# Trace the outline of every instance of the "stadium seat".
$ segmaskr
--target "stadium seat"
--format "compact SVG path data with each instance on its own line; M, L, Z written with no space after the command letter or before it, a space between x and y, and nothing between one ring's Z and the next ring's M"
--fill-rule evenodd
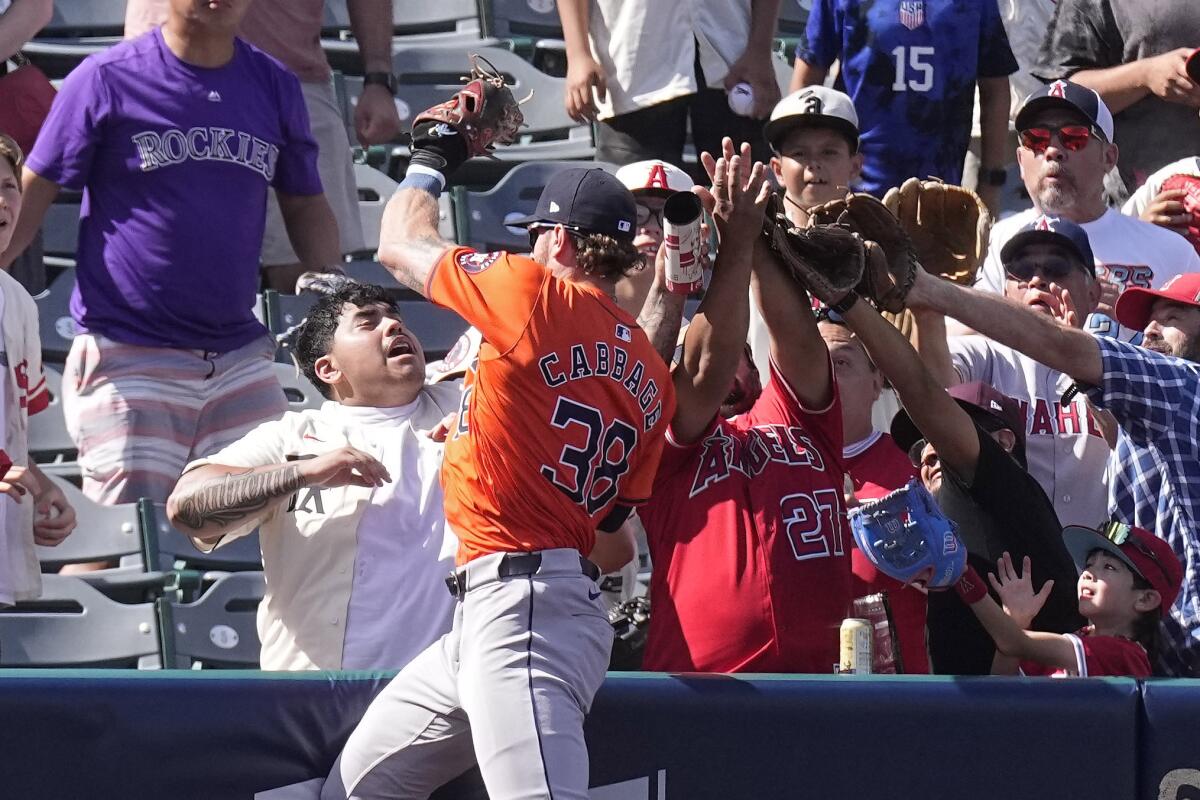
M554 0L486 0L480 3L481 28L484 35L504 40L514 51L530 59L533 64L545 73L560 77L565 76L566 62L565 43L560 19Z
M82 197L82 193L63 189L48 208L43 223L43 249L46 254L74 261L77 251Z
M120 41L123 36L126 0L56 0L53 5L51 22L41 30L36 37L22 48L22 52L52 79L63 78L87 56L105 49Z
M808 17L812 7L813 0L782 0L779 13L776 40L777 52L781 53L785 61L790 65L794 63L794 54L796 45L805 32ZM788 86L785 82L783 88L785 92Z
M8 609L0 609L0 667L125 667L156 668L162 663L154 603L148 602L131 604L117 603L79 578L57 575L42 575L43 593L38 600L20 603Z
M29 458L48 474L73 478L80 474L76 447L67 430L61 400L62 375L55 368L47 367L45 371L47 386L51 398L48 406L39 413L30 417L28 433Z
M517 100L533 95L521 106L526 121L517 144L497 148L495 155L500 161L563 160L589 160L595 152L590 126L577 124L567 116L562 100L565 81L541 72L509 50L492 46L470 50L485 57L504 75ZM398 100L408 124L416 113L446 100L462 87L461 79L469 70L468 52L461 47L404 46L396 49L393 58L393 67L398 83ZM456 181L468 184L473 183L471 176L488 166L485 159L474 159L459 170ZM351 97L360 91L361 79L347 77L346 81ZM406 160L408 148L395 148L394 157Z
M257 608L264 596L265 584L262 572L239 572L222 576L197 599L188 603L179 602L165 596L156 601L160 629L159 636L162 646L162 664L169 669L191 669L197 664L205 667L244 668L258 668L260 661L260 644L256 624Z
M42 349L43 364L62 365L65 361L75 337L75 326L70 313L70 298L75 284L75 275L73 270L66 270L51 280L47 289L35 297L39 316L39 333Z
M393 39L395 44L411 43L465 47L476 47L482 44L500 44L497 40L482 42L476 0L440 0L434 3L427 0L393 0ZM348 74L362 75L362 64L357 45L353 39L347 0L326 0L321 45L332 67Z
M326 400L305 376L299 373L294 363L286 363L276 362L275 366L277 378L289 403L288 410L297 412L302 410L319 408Z
M137 503L139 524L140 548L144 562L152 569L163 571L180 570L236 572L262 570L262 562L257 531L234 540L208 553L199 551L186 536L172 525L166 515L165 506L144 498Z
M361 163L356 163L354 167L365 246L372 258L378 247L383 213L387 203L399 185L396 181L380 170ZM443 193L439 198L439 231L444 238L455 240L454 219L449 193Z
M50 478L61 490L77 514L77 524L74 532L56 547L36 547L38 558L44 571L56 571L67 564L105 561L114 563L123 557L142 552L138 508L136 503L113 505L102 505L88 498L75 486L60 477L51 475Z
M482 192L471 192L462 187L453 187L459 240L481 251L502 250L525 253L528 249L528 236L524 229L505 225L508 220L531 214L544 187L553 174L571 167L600 167L614 173L615 165L591 161L534 161L519 164L506 174L492 189Z

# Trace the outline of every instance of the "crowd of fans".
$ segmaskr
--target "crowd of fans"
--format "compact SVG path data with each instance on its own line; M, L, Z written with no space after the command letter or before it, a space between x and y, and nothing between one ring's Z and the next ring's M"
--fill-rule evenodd
M1200 344L1199 87L1186 68L1200 28L1182 0L1059 0L1040 46L992 0L815 0L787 95L781 97L771 49L781 0L699 1L685 20L648 0L558 0L568 55L565 104L572 118L595 122L597 159L612 162L637 204L636 234L625 250L597 252L596 263L624 272L614 295L679 377L666 445L648 502L588 551L615 603L637 592L637 542L645 541L651 564L645 668L670 671L829 672L838 657L838 627L857 597L885 592L904 671L961 674L1034 673L1200 676ZM27 252L60 188L85 192L71 312L79 332L65 365L63 406L89 497L104 503L165 501L174 523L206 549L258 529L268 590L259 615L264 669L398 669L449 629L454 600L442 585L460 544L444 519L438 474L445 438L469 434L462 377L482 355L480 333L469 330L443 361L431 364L384 289L343 285L316 301L294 349L300 369L328 400L320 409L290 414L270 366L276 345L250 311L259 284L288 287L302 271L325 271L361 245L345 129L335 117L318 40L321 0L168 0L130 4L131 40L88 59L67 77L30 153L0 137L0 267ZM761 245L761 199L751 190L726 203L700 188L719 242L700 308L681 334L682 299L662 285L663 205L669 194L707 185L732 162L761 162L794 224L808 224L808 209L854 190L880 195L913 175L973 184L998 219L974 288L920 275L907 300L914 322L908 337L854 298L811 297ZM26 458L28 416L45 406L34 302L7 274L0 281L5 373L0 425L13 466L0 484L0 605L37 597L36 544L58 543L75 523L66 501ZM917 479L935 495L1001 607L975 593L927 592L880 575L852 546L846 512ZM356 110L359 143L390 141L397 131L383 2L349 2L369 81ZM581 347L579 361L545 368L546 382L617 371ZM528 221L532 248L564 223L551 201ZM1030 208L1006 208L1002 200L1014 158ZM1020 69L1044 81L1010 110L1010 76ZM488 269L495 254L459 252L459 265ZM727 92L745 84L753 103L736 114ZM976 174L963 174L978 109ZM1039 0L1012 0L1018 15L1044 13ZM0 1L0 31L25 0ZM595 227L570 231L587 252ZM699 161L684 162L689 126Z

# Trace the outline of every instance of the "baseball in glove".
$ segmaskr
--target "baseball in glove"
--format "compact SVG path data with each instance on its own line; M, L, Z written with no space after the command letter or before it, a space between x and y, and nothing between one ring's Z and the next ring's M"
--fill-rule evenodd
M826 304L836 303L852 291L861 281L867 258L863 240L846 227L836 224L813 226L802 228L796 226L787 218L781 196L774 193L768 200L764 217L763 234L768 244L795 278L803 284L813 295Z
M898 188L889 189L883 203L899 220L908 234L922 266L926 271L963 285L973 285L978 269L986 255L992 219L983 201L973 191L936 180L922 180L910 178Z
M878 500L851 509L849 517L855 543L861 552L883 573L905 584L916 583L932 589L949 587L957 581L966 568L967 552L957 535L954 523L944 516L930 493L914 478L905 486Z
M865 240L876 243L883 251L884 259L869 261L856 291L870 300L880 311L899 312L904 310L904 299L915 280L915 274L920 265L916 252L908 235L894 214L876 198L864 193L849 193L845 198L820 205L809 211L811 226L838 224L845 226Z
M524 118L517 101L501 75L489 61L472 53L470 74L465 85L453 98L419 113L413 122L412 137L412 163L432 167L447 176L470 157L489 155L497 144L509 144L514 141Z

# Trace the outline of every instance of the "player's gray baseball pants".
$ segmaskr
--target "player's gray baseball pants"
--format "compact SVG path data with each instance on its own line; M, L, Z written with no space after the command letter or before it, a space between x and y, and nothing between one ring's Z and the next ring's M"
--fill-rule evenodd
M331 771L321 800L425 798L437 787L468 769L477 758L490 800L587 800L589 767L582 723L608 666L613 635L595 580L583 571L591 567L575 549L555 549L533 554L493 554L477 558L456 572L465 583L455 610L452 630L408 664L372 702ZM537 565L531 574L503 574Z

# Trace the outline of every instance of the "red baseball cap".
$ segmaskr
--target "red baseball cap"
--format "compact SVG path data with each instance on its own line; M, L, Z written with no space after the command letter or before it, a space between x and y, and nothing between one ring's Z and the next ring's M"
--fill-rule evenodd
M1161 289L1154 290L1137 287L1131 287L1122 292L1114 309L1117 320L1121 325L1142 332L1149 322L1150 310L1155 300L1161 298L1182 304L1200 307L1200 273L1188 273L1175 276L1165 283Z
M1081 526L1069 526L1063 530L1064 542L1080 572L1085 568L1088 556L1097 549L1105 551L1121 561L1135 573L1147 581L1162 597L1161 614L1166 617L1181 588L1184 572L1180 561L1168 543L1145 529L1111 521L1097 530Z

